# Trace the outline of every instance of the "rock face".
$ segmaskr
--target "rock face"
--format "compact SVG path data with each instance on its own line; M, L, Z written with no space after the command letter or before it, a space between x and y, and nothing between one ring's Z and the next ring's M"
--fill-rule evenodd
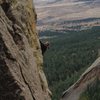
M36 15L35 10L33 7L33 1L31 0L0 0L0 100L51 100L48 91L49 93L48 85L43 70L42 71L43 63L42 56L40 47L37 33L36 28Z
M67 90L64 92L61 100L79 100L79 98L81 94L82 93L86 90L88 85L92 83L95 83L98 78L100 81L100 57L84 72L86 73L83 73L83 74L78 81Z

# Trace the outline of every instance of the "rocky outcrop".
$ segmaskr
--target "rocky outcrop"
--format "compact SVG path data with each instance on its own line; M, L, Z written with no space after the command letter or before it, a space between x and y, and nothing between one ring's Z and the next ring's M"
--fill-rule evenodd
M0 100L50 100L48 85L43 70L42 71L43 63L42 56L40 47L37 33L36 28L36 15L35 10L33 7L33 1L31 0L0 0Z
M61 100L79 100L80 95L87 89L87 86L91 84L96 82L97 79L100 79L100 57L84 72L86 73L83 73L83 74L78 81L67 90L64 92Z

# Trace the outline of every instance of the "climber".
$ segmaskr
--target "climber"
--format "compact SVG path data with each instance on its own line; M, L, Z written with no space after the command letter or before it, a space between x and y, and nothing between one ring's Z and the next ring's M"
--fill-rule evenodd
M40 43L43 56L44 54L49 47L49 42L48 41L44 43L43 44L40 40Z

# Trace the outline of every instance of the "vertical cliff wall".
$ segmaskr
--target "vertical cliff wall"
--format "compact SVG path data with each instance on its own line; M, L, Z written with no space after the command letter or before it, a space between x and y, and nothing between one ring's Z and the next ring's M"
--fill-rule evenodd
M31 0L0 0L0 100L50 100L48 85L44 74L42 68L43 63L41 51L40 47L37 33L36 28L36 15L35 10L33 7L33 1Z

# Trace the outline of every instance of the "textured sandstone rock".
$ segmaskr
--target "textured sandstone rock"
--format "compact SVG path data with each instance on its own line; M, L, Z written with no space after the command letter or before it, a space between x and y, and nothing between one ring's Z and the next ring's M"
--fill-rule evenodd
M100 79L100 57L84 72L86 73L83 73L83 74L78 81L67 90L64 92L61 100L79 100L79 98L82 92L83 93L84 92L89 84L96 82L97 79Z
M0 0L0 100L50 100L50 97L48 91L49 91L48 86L46 79L46 78L42 69L43 63L42 56L39 43L38 37L36 29L36 14L32 4L32 0Z

